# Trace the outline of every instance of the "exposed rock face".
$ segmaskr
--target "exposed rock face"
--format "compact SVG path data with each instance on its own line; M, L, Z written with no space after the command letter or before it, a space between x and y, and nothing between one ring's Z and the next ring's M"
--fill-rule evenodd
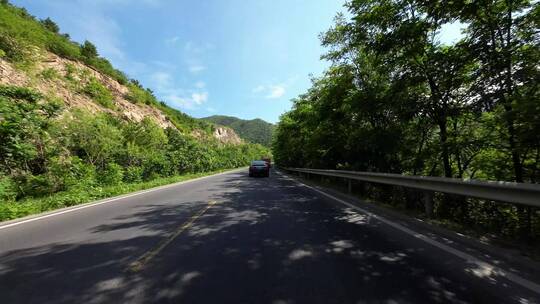
M62 58L52 53L47 53L35 67L36 71L31 72L37 75L46 70L54 70L60 77L47 80L40 77L30 77L27 73L15 69L12 64L4 60L0 59L0 84L31 87L48 96L53 96L62 99L68 108L81 108L89 111L93 113L102 112L108 112L114 115L138 122L147 117L152 119L163 128L175 127L160 110L145 104L133 104L124 97L129 93L129 89L115 80L79 62L74 61ZM68 73L68 66L72 66L77 72L72 75L73 79L82 87L86 81L79 76L85 74L96 79L109 89L113 96L117 110L107 109L96 103L88 96L79 92L79 90L70 83L64 79Z
M30 73L16 69L12 64L0 58L0 84L30 87L35 89L45 95L58 98L64 101L68 111L72 108L82 108L92 113L107 112L125 119L138 122L146 118L153 119L161 128L176 128L158 108L140 103L134 104L126 99L129 89L115 80L79 62L63 58L51 53L37 54L38 62ZM81 93L81 89L91 77L96 79L112 93L116 109L114 110L106 108L95 102L88 96ZM233 144L240 144L244 141L231 129L223 127L217 127L212 136L222 143ZM190 135L203 141L207 136L202 130L193 130ZM39 76L45 71L53 71L57 76L49 79ZM70 82L65 79L68 74L74 79Z
M21 73L17 73L10 63L6 61L5 61L0 58L0 84L23 85L26 83L26 77L25 75Z
M243 143L241 139L232 129L224 127L217 127L214 131L213 136L221 142L224 143L234 144L238 144Z

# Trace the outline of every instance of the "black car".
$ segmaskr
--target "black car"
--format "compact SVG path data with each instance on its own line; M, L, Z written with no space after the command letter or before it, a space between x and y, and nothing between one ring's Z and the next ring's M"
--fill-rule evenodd
M264 161L262 160L258 160L256 161L252 161L250 166L249 169L249 176L251 177L256 176L260 176L269 177L270 173L270 168L268 164Z

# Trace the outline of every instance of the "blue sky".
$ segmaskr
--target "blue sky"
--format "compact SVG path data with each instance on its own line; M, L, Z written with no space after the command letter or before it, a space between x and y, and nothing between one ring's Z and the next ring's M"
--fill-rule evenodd
M229 115L246 119L261 118L270 122L277 122L279 115L290 109L291 99L306 91L310 84L310 74L319 75L329 64L320 60L320 56L324 51L319 42L318 35L330 27L337 12L342 11L344 0L170 0L10 0L16 5L25 7L32 14L40 18L50 17L76 41L82 42L86 39L96 44L101 55L109 59L115 66L154 91L160 100L195 117L202 117L216 114ZM459 26L450 26L445 31L444 39L452 41L459 32Z

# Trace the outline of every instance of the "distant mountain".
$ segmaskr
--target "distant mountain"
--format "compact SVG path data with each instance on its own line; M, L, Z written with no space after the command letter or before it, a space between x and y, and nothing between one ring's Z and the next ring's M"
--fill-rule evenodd
M245 120L234 117L218 115L207 117L201 119L215 124L230 127L242 138L253 143L258 143L265 146L270 146L273 132L275 126L261 119Z

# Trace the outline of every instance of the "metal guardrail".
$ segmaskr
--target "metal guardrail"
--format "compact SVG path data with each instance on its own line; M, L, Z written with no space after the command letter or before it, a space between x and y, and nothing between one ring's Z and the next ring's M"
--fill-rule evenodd
M350 180L356 180L423 190L426 194L425 201L432 200L432 196L433 192L438 192L503 202L515 203L529 206L540 207L540 184L530 184L509 182L495 181L461 180L463 179L437 177L415 176L409 176L397 174L365 172L338 170L328 170L297 168L281 168L287 171L342 178L349 180L349 192L351 188ZM428 214L433 210L426 210Z

